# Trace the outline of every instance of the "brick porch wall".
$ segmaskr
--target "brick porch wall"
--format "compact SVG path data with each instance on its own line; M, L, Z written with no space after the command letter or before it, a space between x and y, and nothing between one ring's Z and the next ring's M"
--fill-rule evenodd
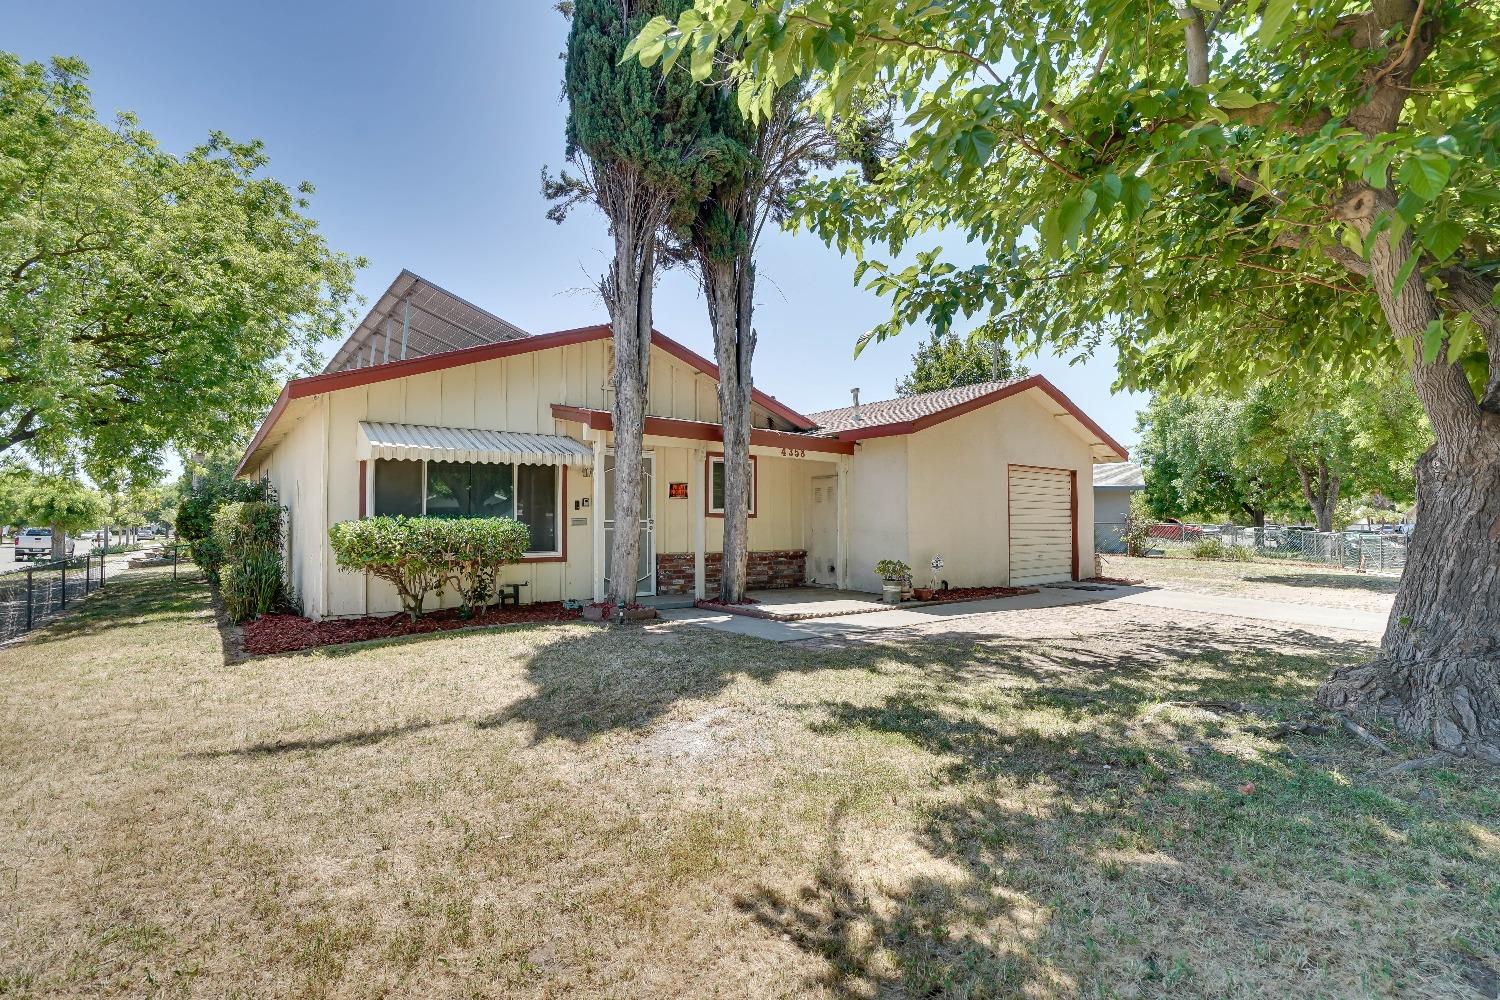
M799 587L805 584L806 550L771 550L749 552L747 571L747 587L754 589ZM657 594L662 595L692 595L694 582L694 553L659 553L657 557ZM707 553L705 557L705 591L712 595L719 586L722 563L722 553Z

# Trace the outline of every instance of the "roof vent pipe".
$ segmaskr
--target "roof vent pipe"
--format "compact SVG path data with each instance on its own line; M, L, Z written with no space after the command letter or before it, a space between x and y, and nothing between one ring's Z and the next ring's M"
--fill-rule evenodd
M857 425L861 423L860 410L860 389L857 387L851 389L853 412L852 417L853 423Z

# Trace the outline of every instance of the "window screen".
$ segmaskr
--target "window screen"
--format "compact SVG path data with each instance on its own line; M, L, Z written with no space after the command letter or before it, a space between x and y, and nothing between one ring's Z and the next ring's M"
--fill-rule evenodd
M709 456L709 513L721 514L724 512L725 493L725 466L723 457ZM756 514L758 464L754 455L750 463L750 493L749 514Z
M722 459L712 458L710 462L711 492L710 509L715 512L723 512L725 503L725 467Z
M516 518L530 529L530 552L550 552L559 550L557 518L558 470L551 466L522 465L517 467Z
M426 510L427 516L456 518L461 517L511 517L514 509L513 470L509 464L429 462L427 474Z
M394 515L420 516L423 512L422 473L423 462L377 459L374 463L374 514L379 515Z
M514 517L529 528L531 552L554 552L559 550L559 469L552 466L442 462L426 462L426 487L424 496L422 461L375 460L374 514L459 518L468 517Z

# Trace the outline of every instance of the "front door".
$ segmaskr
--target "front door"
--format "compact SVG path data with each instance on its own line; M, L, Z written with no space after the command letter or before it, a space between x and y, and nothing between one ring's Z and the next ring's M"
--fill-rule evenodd
M642 458L641 517L638 527L640 535L640 557L637 582L637 596L648 596L656 594L656 565L654 547L654 455L648 451ZM606 452L604 492L605 508L604 529L606 590L612 575L612 542L615 529L614 508L615 481L614 452Z
M837 565L837 529L838 477L834 475L811 477L809 503L809 540L806 567L806 580L809 585L832 587L838 586Z

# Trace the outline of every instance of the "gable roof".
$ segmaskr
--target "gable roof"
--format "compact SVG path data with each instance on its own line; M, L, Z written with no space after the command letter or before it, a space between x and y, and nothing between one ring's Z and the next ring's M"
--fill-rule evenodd
M863 427L872 427L919 420L1021 381L1017 379L983 382L879 401L861 403L857 409L852 406L811 413L809 417L816 421L820 434L837 434Z
M286 384L249 444L235 474L241 474L272 432L283 413L292 401L320 394L501 358L515 356L610 338L613 330L607 323L521 338L360 367L335 370L291 380ZM653 329L652 344L717 381L718 365ZM752 401L804 431L812 431L816 425L812 419L794 410L757 388L752 395Z
M526 338L528 334L518 327L404 268L342 345L332 355L323 370L324 374Z
M1142 466L1137 462L1126 461L1124 462L1100 464L1093 467L1093 484L1095 488L1141 490L1145 488Z
M810 414L819 424L818 433L848 441L913 433L1030 390L1037 390L1061 411L1056 416L1069 418L1075 425L1073 429L1095 449L1095 456L1121 461L1128 458L1128 451L1042 375L1037 374L1007 381L987 382L859 405L859 422L854 421L854 407L846 407Z

